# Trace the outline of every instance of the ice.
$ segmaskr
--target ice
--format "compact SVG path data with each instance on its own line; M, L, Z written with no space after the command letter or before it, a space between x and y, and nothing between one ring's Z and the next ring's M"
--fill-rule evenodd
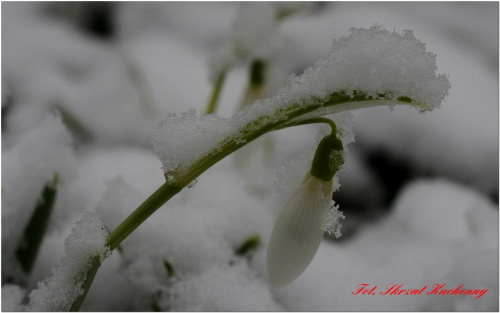
M59 116L48 114L44 119L42 123L21 137L18 143L2 153L2 270L11 274L16 271L17 266L13 254L19 243L22 234L32 214L38 200L45 185L54 180L54 173L59 175L59 186L68 183L74 175L75 160L71 136L63 125Z
M83 284L86 272L89 270L93 257L98 256L103 260L110 255L110 251L105 245L108 235L104 225L99 215L93 212L87 212L79 222L78 222L65 242L65 247L66 255L62 260L60 267L52 272L52 276L39 283L37 289L33 290L29 296L30 298L29 311L68 311L77 297L83 293Z
M341 232L342 226L340 223L340 219L345 219L345 217L341 211L339 209L339 205L335 205L335 203L332 199L332 204L330 208L327 212L327 216L323 222L323 229L330 234L334 234L336 238L338 238L342 236Z

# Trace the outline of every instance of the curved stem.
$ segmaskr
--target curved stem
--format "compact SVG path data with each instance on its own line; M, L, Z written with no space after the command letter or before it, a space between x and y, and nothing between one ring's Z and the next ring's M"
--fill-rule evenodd
M239 140L223 140L212 152L196 161L187 169L181 172L175 172L175 183L169 182L165 183L147 199L111 233L106 244L113 250L150 216L159 208L191 182L212 166L224 158L252 141L269 132L299 125L317 122L326 122L324 118L309 115L316 114L321 115L333 113L327 110L323 113L322 109L334 106L339 108L338 112L366 107L367 105L359 105L363 102L374 102L374 106L388 104L387 100L381 95L376 99L366 96L362 93L358 93L352 96L341 93L333 93L327 101L322 102L318 100L316 104L305 106L296 105L288 107L287 112L275 112L283 117L278 120L261 124L257 126L252 122L242 127ZM71 311L78 311L101 263L101 258L95 257L92 262L91 270L87 273L83 287L85 292L72 304ZM391 100L390 103L409 104L408 98L399 98L395 100Z
M337 133L337 129L336 125L331 119L323 117L315 117L317 118L312 118L304 120L298 122L293 124L291 124L287 125L291 127L294 126L298 126L302 125L320 123L324 123L328 124L331 128L331 135L335 135Z
M182 190L184 186L180 187L166 182L159 188L148 198L131 214L110 234L107 241L107 245L112 251L153 213L176 194Z

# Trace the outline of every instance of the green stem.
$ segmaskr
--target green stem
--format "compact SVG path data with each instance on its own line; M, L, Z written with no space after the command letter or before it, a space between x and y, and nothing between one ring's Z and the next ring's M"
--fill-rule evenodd
M222 71L221 72L217 78L208 104L205 113L205 115L211 114L215 112L217 108L218 100L223 86L228 69L227 68Z
M42 190L42 194L31 217L29 222L24 231L21 243L16 252L16 255L23 269L25 274L29 275L36 260L37 255L46 231L54 205L56 199L57 191L58 175L56 172L54 175L53 181L46 184Z
M90 268L86 275L86 279L82 287L84 292L75 300L70 308L70 311L73 312L79 311L80 307L84 301L87 294L93 281L102 262L101 260L101 256L97 255L92 258L92 263Z
M373 101L375 106L389 103L382 94L376 100L361 93L356 93L352 96L341 93L333 93L327 101L322 102L317 99L317 104L305 106L290 106L285 113L279 111L275 112L284 118L271 122L264 123L259 125L257 121L245 125L241 130L242 135L239 140L226 140L218 147L214 147L214 151L194 162L188 169L174 173L175 183L166 182L146 200L110 234L107 244L111 250L115 249L122 241L159 208L191 182L212 166L224 158L252 141L269 132L299 125L308 121L317 120L317 116L308 116L312 114L332 114L331 110L323 112L320 109L334 106L339 107L338 112L368 107L359 103ZM76 300L71 308L72 312L78 310L95 276L95 272L89 272L84 283L85 292ZM102 261L98 258L94 258L91 270L96 272ZM391 103L410 104L409 98L399 98L389 102Z
M107 244L111 250L113 250L153 213L176 194L182 190L184 186L180 187L167 182L166 182L147 199L131 214L111 233L108 239Z
M324 123L328 124L331 128L331 135L335 135L337 133L337 129L336 125L331 119L323 117L319 117L315 118L312 118L300 121L296 123L288 125L291 126L296 126L310 124L320 123Z

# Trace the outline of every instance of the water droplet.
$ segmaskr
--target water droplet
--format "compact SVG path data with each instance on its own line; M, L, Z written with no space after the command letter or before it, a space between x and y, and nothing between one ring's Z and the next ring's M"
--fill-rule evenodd
M187 188L191 188L195 186L198 180L199 179L194 179L194 180L190 182L187 186Z

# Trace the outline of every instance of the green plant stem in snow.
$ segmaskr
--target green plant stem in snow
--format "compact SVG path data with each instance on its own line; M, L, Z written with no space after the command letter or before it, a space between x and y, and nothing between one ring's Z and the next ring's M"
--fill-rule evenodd
M228 71L227 67L219 74L214 85L214 88L210 97L205 113L206 115L214 113L216 111L219 97L224 83L225 81L226 74Z
M330 119L329 118L321 117L316 117L318 118L313 118L305 120L289 125L292 126L296 126L310 124L320 123L324 123L328 124L331 128L331 134L334 135L336 134L337 130L336 124Z
M175 182L167 181L147 199L111 233L108 239L107 244L112 251L154 212L191 182L212 166L224 158L252 141L269 132L299 125L311 123L319 117L312 114L323 115L336 113L349 110L397 103L402 104L412 104L411 98L403 97L393 100L386 100L382 94L375 99L367 96L362 92L358 92L351 96L341 92L332 94L326 101L317 100L317 104L302 106L298 105L288 107L283 119L261 124L257 126L252 122L242 128L239 140L230 140L218 147L214 147L214 151L195 162L186 170L174 173ZM83 286L85 292L72 304L71 311L78 311L101 263L100 258L95 257L91 269L86 276L86 280ZM276 112L281 116L284 112ZM423 107L425 103L417 105ZM325 122L322 118L320 122Z
M41 196L37 203L29 222L24 231L21 243L16 252L17 257L25 274L29 275L30 274L34 264L47 227L50 220L51 213L53 209L57 193L58 174L56 172L54 175L53 181L46 184L43 189Z

